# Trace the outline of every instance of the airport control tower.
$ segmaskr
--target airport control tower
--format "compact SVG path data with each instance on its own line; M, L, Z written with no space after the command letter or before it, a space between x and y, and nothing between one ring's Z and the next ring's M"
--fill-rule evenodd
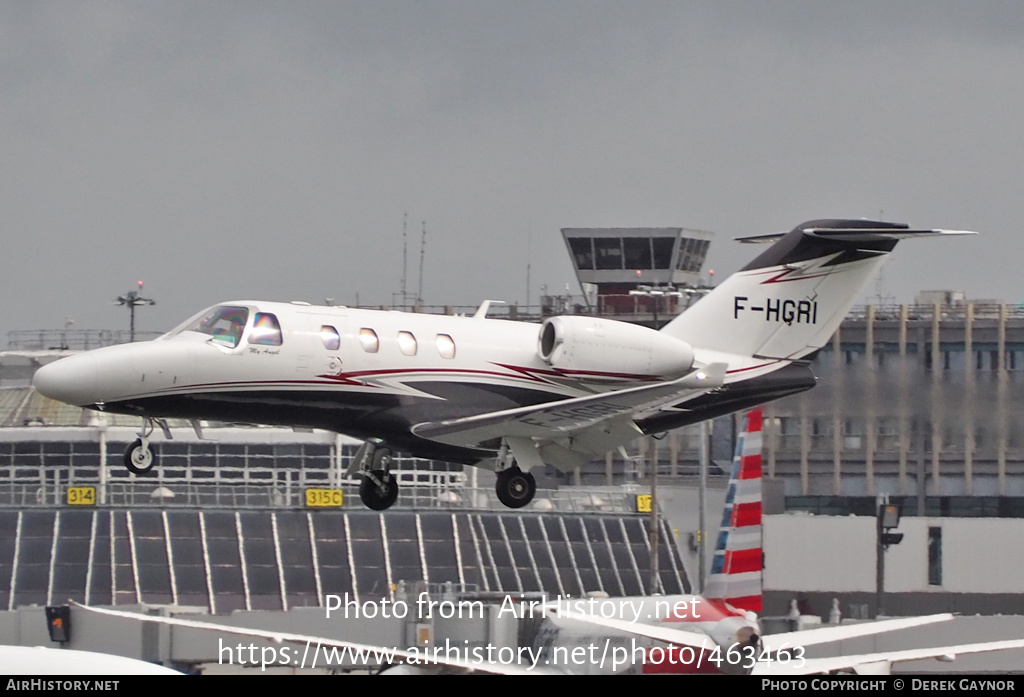
M690 292L702 286L701 271L713 233L705 231L676 227L672 228L563 228L562 232L579 282L595 313L605 316L638 315L672 316L689 303Z

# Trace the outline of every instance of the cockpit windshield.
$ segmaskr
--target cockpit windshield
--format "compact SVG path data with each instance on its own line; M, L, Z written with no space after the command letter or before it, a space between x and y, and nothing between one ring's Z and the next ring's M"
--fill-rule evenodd
M180 331L192 331L210 335L213 341L233 348L238 345L247 322L249 311L246 307L225 305L213 308L188 325L183 327Z

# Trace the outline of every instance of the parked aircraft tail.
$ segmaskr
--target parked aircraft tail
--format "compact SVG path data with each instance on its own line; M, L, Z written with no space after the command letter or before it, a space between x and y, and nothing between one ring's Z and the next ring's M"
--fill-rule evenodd
M762 539L762 410L756 409L745 413L743 429L737 441L730 481L725 502L721 527L718 535L710 572L703 595L707 598L723 600L737 609L760 612L762 608L762 574L763 562Z

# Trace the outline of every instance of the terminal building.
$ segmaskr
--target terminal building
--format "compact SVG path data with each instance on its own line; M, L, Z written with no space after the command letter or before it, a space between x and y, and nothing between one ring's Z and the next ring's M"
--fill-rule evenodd
M1000 303L967 301L929 302L931 295L923 293L919 304L890 307L867 306L855 310L812 363L820 384L814 389L769 405L766 475L784 481L787 497L872 497L884 493L908 498L909 509L935 515L1023 515L1024 511L1024 431L1017 406L1024 402L1024 308Z

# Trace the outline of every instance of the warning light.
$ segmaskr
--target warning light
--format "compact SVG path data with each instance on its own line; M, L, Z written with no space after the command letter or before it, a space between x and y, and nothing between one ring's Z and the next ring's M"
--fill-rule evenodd
M45 606L45 614L51 641L63 643L67 643L70 639L70 607L66 606Z

